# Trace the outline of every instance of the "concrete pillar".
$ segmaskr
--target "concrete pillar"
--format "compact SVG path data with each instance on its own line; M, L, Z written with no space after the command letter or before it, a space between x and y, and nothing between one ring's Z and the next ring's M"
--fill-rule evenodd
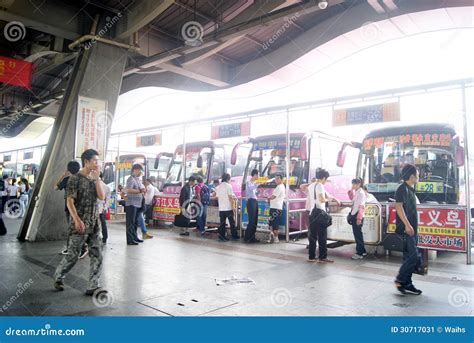
M108 101L108 111L107 118L111 124L114 115L122 80L122 76L127 58L127 51L121 48L96 42L87 49L80 51L56 120L51 135L40 169L27 213L24 218L21 229L18 235L18 240L39 241L58 240L65 239L68 234L64 211L64 192L52 190L55 180L63 174L69 161L74 159L78 95ZM106 138L110 136L110 126L108 124ZM102 160L106 156L100 156Z

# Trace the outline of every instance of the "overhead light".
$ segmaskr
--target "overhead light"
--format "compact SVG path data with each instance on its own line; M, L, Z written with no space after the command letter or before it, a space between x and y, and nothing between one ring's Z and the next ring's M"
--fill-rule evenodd
M322 0L318 0L318 7L322 10L326 9L328 5L328 1Z

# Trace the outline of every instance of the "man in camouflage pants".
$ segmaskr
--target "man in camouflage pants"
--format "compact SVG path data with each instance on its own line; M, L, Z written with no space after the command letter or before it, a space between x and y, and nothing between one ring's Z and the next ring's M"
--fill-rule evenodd
M85 295L93 295L99 291L106 293L105 290L100 289L99 282L102 266L102 250L100 232L99 215L96 204L97 199L105 200L105 192L98 180L99 176L98 152L92 149L88 149L81 155L82 165L82 169L76 174L70 176L66 190L67 202L67 206L71 217L70 226L71 234L69 238L69 249L67 254L63 258L56 270L54 278L55 279L54 288L60 291L64 290L64 285L63 281L66 275L73 267L77 263L82 246L86 242L89 246L90 267L89 284Z

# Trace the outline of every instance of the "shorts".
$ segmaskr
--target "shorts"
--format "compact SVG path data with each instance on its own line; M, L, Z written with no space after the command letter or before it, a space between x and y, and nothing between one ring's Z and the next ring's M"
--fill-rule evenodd
M282 211L283 210L270 208L270 211L269 216L270 214L269 223L270 227L275 231L279 229L279 224L281 220L282 212Z

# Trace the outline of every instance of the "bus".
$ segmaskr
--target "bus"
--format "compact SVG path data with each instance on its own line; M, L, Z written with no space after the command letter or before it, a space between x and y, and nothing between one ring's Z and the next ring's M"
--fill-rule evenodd
M155 220L166 222L173 222L175 214L179 213L179 194L181 190L183 177L186 181L191 176L201 176L206 184L211 185L213 180L220 179L225 172L231 174L231 183L237 196L240 196L243 175L247 154L239 155L235 164L231 166L230 161L233 145L227 144L218 144L212 141L197 142L187 143L184 148L182 144L177 147L169 164L167 176L163 186L163 194L156 198L153 216ZM212 202L208 208L208 212L207 225L218 225L218 210L215 202ZM185 153L184 164L183 169L183 149ZM161 168L161 159L158 166Z
M419 247L436 250L465 251L467 243L466 231L466 208L461 205L465 204L464 183L465 177L464 173L465 153L455 129L451 125L435 123L404 126L396 126L374 130L367 134L359 147L360 151L357 169L357 175L363 179L369 192L373 194L380 203L381 211L377 217L381 222L381 231L380 240L386 250L402 251L403 247L401 241L395 233L395 224L396 216L394 204L394 194L401 182L401 170L406 163L414 164L419 170L419 181L415 187L416 193L420 203L418 210L419 214ZM343 158L340 163L344 163Z
M243 176L243 180L249 180L252 169L258 169L259 175L257 193L259 210L258 223L258 230L268 231L268 204L266 200L272 193L276 185L274 179L277 174L282 175L286 180L288 176L289 190L289 235L308 230L308 217L306 213L306 194L300 190L300 186L309 182L315 177L316 169L325 168L331 175L325 187L328 192L343 202L348 200L347 190L350 188L354 170L357 163L357 155L353 154L351 160L343 167L337 167L337 157L342 145L349 143L341 138L316 131L307 133L290 133L290 152L289 175L286 175L287 139L287 134L268 135L250 139L237 144L234 149L234 154L232 158L232 162L236 161L237 151L244 149L248 152L247 162ZM245 229L248 222L248 217L246 213L246 200L242 199L241 228ZM284 215L280 224L286 228L286 216ZM241 182L242 192L245 192L245 183Z

